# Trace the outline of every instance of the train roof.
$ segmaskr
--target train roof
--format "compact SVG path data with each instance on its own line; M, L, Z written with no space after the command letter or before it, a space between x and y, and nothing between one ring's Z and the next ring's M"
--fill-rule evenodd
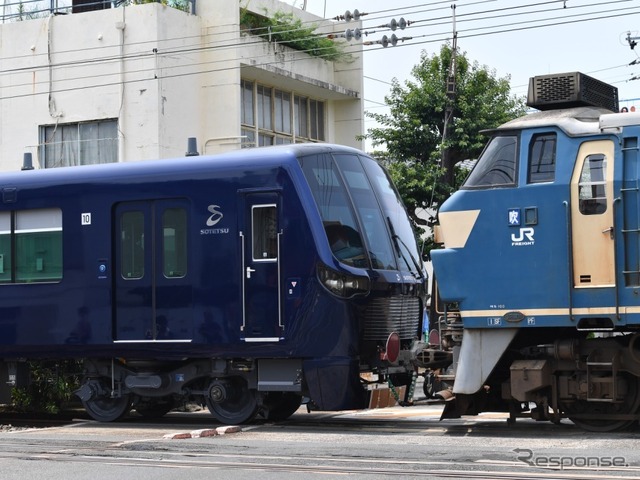
M244 171L248 168L294 164L298 156L333 152L337 151L363 154L359 150L345 146L321 143L308 143L243 149L215 155L192 156L166 159L124 162L94 165L40 169L16 172L0 172L0 187L20 185L53 184L108 181L113 179L134 178L144 176L177 176L184 177L195 173L214 170L227 171L238 169Z
M543 127L557 127L570 136L591 135L601 133L606 129L615 129L631 125L640 125L640 113L633 112L615 113L607 109L598 107L575 107L564 109L540 111L526 115L510 121L500 126L494 131L515 130Z

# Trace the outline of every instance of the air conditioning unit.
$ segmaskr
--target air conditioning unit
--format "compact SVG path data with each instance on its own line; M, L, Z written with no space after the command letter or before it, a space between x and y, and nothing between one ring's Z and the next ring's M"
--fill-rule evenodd
M546 110L584 106L601 107L616 112L618 111L618 89L610 85L579 72L537 76L530 79L528 93L527 106L541 110Z

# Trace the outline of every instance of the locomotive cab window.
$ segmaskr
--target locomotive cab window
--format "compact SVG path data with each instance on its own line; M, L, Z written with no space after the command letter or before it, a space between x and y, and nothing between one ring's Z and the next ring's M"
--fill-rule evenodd
M606 157L602 154L590 155L586 158L581 172L579 184L579 209L582 214L587 215L603 214L607 209L606 188L606 180L605 176L606 166Z
M277 212L276 205L261 205L252 207L252 222L253 242L252 255L254 261L272 261L277 260L278 253L277 244Z
M517 135L501 135L493 137L485 148L478 160L475 167L470 174L464 184L462 188L483 188L513 186L516 182L517 148Z
M528 170L528 175L527 179L528 183L535 183L550 182L554 181L556 164L556 134L543 134L533 136L530 146Z

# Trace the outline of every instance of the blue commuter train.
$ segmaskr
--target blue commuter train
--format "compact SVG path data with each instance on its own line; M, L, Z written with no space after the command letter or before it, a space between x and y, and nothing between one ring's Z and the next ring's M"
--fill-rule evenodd
M566 417L584 429L596 431L618 430L634 424L640 417L640 113L618 113L617 89L585 75L569 73L536 77L530 80L528 105L541 110L509 122L492 131L489 142L461 189L443 204L439 212L439 236L445 248L431 252L439 296L439 319L444 345L455 353L454 398L446 405L443 418L489 411L510 411L510 421L521 415L556 422Z
M307 397L311 408L325 410L365 408L371 395L361 372L375 372L381 384L408 382L416 368L414 360L424 345L419 342L427 279L407 213L385 170L375 161L358 150L329 144L309 144L243 150L223 155L3 173L0 189L0 358L14 362L18 359L85 359L84 381L77 393L90 416L100 421L116 421L133 408L146 417L162 416L182 400L200 400L221 423L243 423L260 414L274 420L288 418Z

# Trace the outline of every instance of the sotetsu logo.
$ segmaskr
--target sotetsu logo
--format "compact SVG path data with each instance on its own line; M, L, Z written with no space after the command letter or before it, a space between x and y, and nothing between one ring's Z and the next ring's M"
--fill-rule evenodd
M218 209L221 207L218 205L209 205L208 210L212 215L207 219L206 224L209 227L216 225L223 218L223 214Z

